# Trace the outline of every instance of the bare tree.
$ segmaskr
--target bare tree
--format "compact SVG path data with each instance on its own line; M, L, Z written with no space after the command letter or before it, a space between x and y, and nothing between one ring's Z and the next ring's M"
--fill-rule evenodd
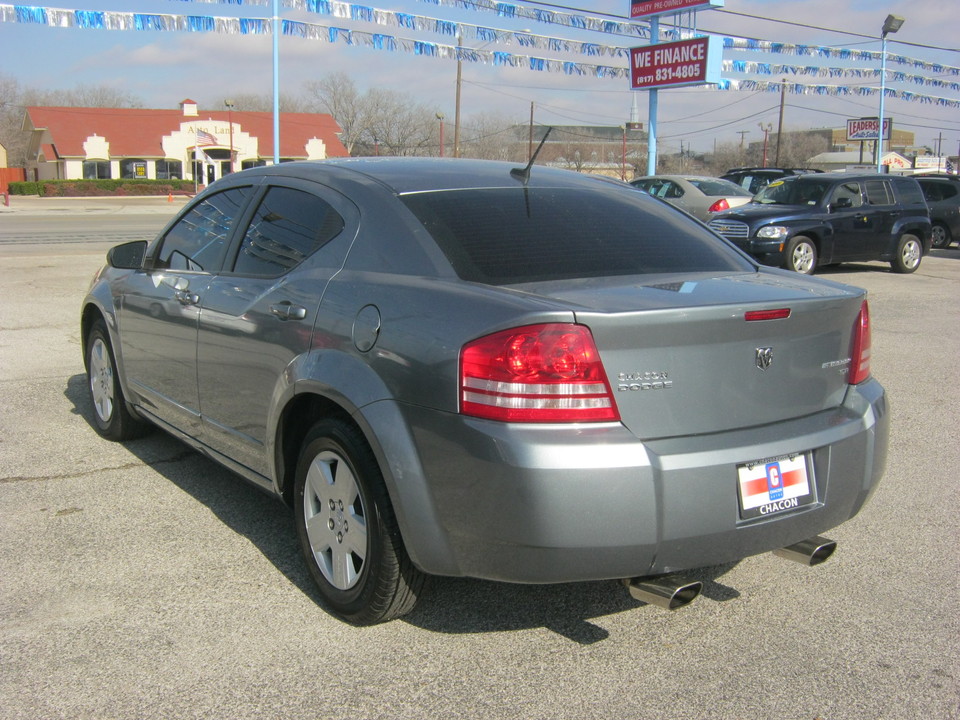
M143 107L141 100L127 91L119 90L103 85L80 85L71 90L40 91L28 90L23 93L23 105L78 107L114 108L138 108Z
M391 90L372 88L361 95L352 79L344 73L335 73L305 85L309 97L308 102L315 111L329 112L343 129L340 138L351 155L368 155L376 153L392 155L433 155L439 152L439 127L434 110L420 103L411 95Z
M516 130L517 125L502 115L481 113L467 118L462 122L461 131L460 156L465 157L496 160L526 161L528 144L519 142Z
M19 83L13 78L4 74L0 74L0 142L7 151L7 162L12 167L22 167L24 163L26 147L28 136L21 131L23 116L23 107Z
M349 153L353 154L355 144L369 135L370 123L372 119L366 108L366 104L352 79L344 73L334 73L318 80L306 83L305 88L308 95L307 101L314 111L321 111L331 114L342 129L340 138Z
M272 94L255 94L241 93L222 97L208 104L201 103L201 107L223 109L226 100L231 100L234 111L260 112L272 112L274 103ZM310 112L314 111L308 100L300 97L281 93L279 100L280 112Z
M13 167L24 167L27 159L26 155L29 142L29 134L22 131L25 109L30 106L105 107L142 107L140 100L130 93L105 86L81 85L71 90L42 91L22 88L14 78L0 74L0 141L7 150L9 165Z

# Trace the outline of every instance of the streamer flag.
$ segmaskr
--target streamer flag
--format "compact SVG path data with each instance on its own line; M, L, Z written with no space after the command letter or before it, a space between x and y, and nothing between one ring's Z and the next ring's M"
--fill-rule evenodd
M401 37L390 34L281 19L280 34L307 40L367 47L386 52L403 52L419 56L618 81L630 87L629 48L485 27L333 0L283 0L283 6L320 15L452 38L468 38L492 44L512 44L548 53L577 54L590 58L610 57L623 63L600 64L522 54L500 49L476 49L457 44L438 43L419 37ZM271 35L271 18L75 10L22 5L0 4L0 22L41 25L56 28L145 32L213 33L227 35ZM879 81L879 70L836 66L775 64L727 58L723 60L723 74L753 75L744 79L725 77L712 87L725 91L778 92L807 95L867 97L880 94L879 88L860 85L814 84L759 79L776 75L809 78L838 78ZM531 8L490 0L419 0L432 5L494 13L501 17L518 18L595 32L644 38L649 36L645 26L611 21L579 14ZM731 53L753 52L879 64L880 52L789 44L725 36L722 46ZM887 53L889 65L957 78L957 82L897 70L888 70L888 82L960 93L960 68ZM884 97L960 109L960 99L925 94L887 86ZM265 6L270 0L174 0L179 3L212 4L235 6ZM679 37L685 34L671 29L664 37Z

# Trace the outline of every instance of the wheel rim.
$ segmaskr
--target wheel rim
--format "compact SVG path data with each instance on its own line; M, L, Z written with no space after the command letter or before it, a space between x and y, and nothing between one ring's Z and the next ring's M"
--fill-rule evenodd
M921 250L918 242L914 240L910 240L905 243L902 250L901 257L903 265L908 268L914 268L919 264L921 256Z
M794 249L792 255L792 263L795 270L802 273L808 273L812 269L815 257L813 247L807 243L800 243Z
M93 343L90 355L89 369L91 394L96 413L101 422L107 423L112 419L114 408L114 379L113 368L108 346L101 338L96 338Z
M305 481L303 504L306 532L314 559L324 578L338 590L347 590L355 586L362 575L367 553L367 528L364 504L357 481L349 464L337 453L326 451L318 454L311 463Z
M934 247L941 248L946 246L947 238L946 229L939 225L934 225L932 229L932 243Z

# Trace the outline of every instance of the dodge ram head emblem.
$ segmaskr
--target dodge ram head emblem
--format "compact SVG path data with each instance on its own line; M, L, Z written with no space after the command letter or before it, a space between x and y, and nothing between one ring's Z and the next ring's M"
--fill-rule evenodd
M756 348L755 354L756 366L761 370L766 370L772 364L773 358L773 347L766 347L764 348Z

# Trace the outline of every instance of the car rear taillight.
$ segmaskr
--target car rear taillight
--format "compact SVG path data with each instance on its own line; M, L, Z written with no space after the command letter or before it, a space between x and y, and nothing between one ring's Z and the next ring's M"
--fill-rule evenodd
M870 378L871 335L868 302L864 301L854 326L853 331L851 358L851 370L849 378L850 384L858 384Z
M725 198L721 198L715 202L708 208L708 212L714 213L730 209L729 202Z
M619 415L591 333L585 326L573 324L541 324L521 327L499 332L470 342L462 348L460 365L461 411L465 415L510 422L598 422L619 420Z

